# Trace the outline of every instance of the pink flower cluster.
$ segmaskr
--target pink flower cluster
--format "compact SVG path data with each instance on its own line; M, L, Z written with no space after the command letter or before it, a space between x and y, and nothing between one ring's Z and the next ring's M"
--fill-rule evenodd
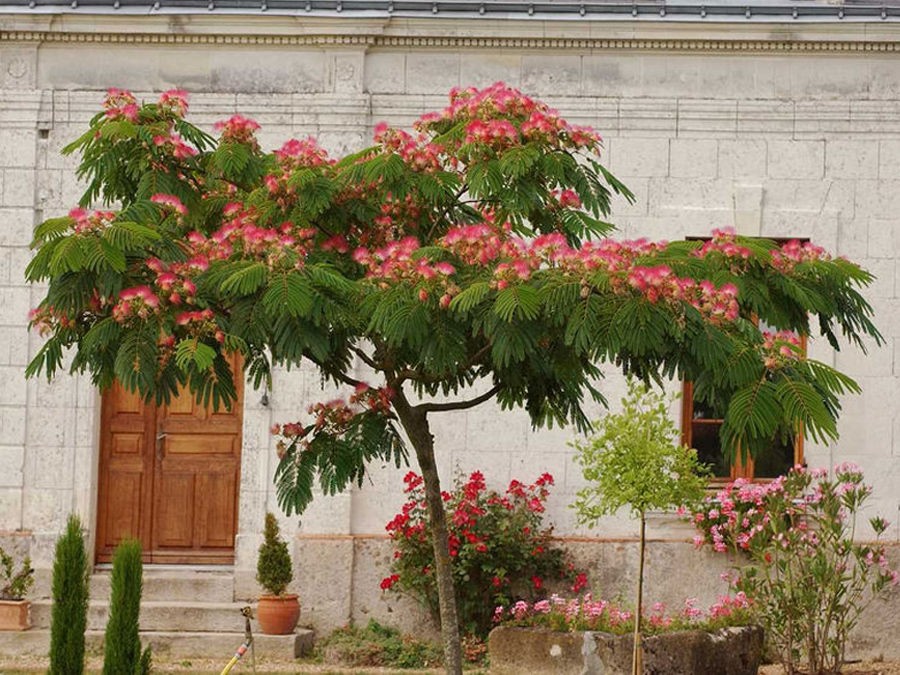
M178 197L170 194L158 193L151 196L150 200L151 202L161 206L166 210L172 211L180 216L187 215L188 210Z
M116 219L116 213L111 211L89 211L82 208L73 208L68 214L74 221L73 230L77 234L100 231L109 226Z
M258 143L254 135L256 131L260 128L259 124L253 120L237 114L225 120L214 123L214 130L221 133L221 141L246 144L258 149Z
M280 149L273 152L278 164L284 171L289 172L301 168L312 168L334 163L334 160L329 159L326 151L318 145L316 139L309 137L305 139L291 139L284 143Z
M338 398L327 402L321 402L310 405L307 409L307 413L315 418L309 426L298 422L273 425L270 431L273 435L281 436L276 445L279 460L283 457L289 443L298 442L302 449L309 447L309 437L318 434L337 436L344 434L355 418L364 413L373 412L384 415L390 412L392 392L389 388L374 388L362 382L356 388L353 394L346 400Z
M830 260L831 256L821 247L815 245L810 242L806 242L802 243L797 240L791 240L772 252L772 266L783 273L787 273L793 270L798 264L820 260Z
M159 311L160 299L148 285L140 285L122 290L119 294L119 301L112 307L112 316L115 321L122 323L134 317L144 320Z
M112 120L124 119L133 122L137 122L139 110L135 97L130 91L113 87L108 89L103 105L106 118Z
M287 220L276 228L259 227L256 223L256 213L252 208L246 209L240 202L226 204L222 215L227 219L221 227L208 238L197 230L186 235L194 257L192 261L199 265L207 264L211 261L228 259L237 252L245 259L254 259L265 263L271 270L289 263L298 269L304 265L312 238L317 234L312 228L300 228Z
M388 127L386 123L382 122L375 126L374 135L375 141L380 144L385 152L397 153L403 160L406 165L416 171L427 173L433 173L442 169L443 164L441 156L444 150L443 146L431 142L422 134L414 136L405 131Z
M786 366L803 358L802 345L800 337L792 331L781 331L775 332L763 331L762 353L766 368L773 370Z
M404 281L419 285L418 297L424 303L433 295L439 295L439 305L445 309L459 289L452 281L451 277L456 271L452 264L445 262L432 262L423 257L415 258L414 254L419 248L419 241L414 237L406 237L398 241L391 242L380 248L372 251L364 247L357 248L352 255L354 261L367 268L366 276L385 288L391 283Z
M595 598L589 593L584 596L566 599L554 593L549 599L531 603L520 600L507 607L497 606L494 612L494 623L508 622L517 625L530 625L547 626L557 630L597 630L616 633L625 633L633 627L634 613L610 601ZM696 607L696 598L686 599L682 611L675 615L668 615L664 604L660 602L654 603L643 615L642 623L646 622L651 630L678 629L700 627L704 624L727 625L733 622L742 623L746 621L752 602L742 591L733 596L722 595L706 610Z
M577 149L584 148L599 152L600 136L590 128L570 124L545 105L500 82L483 89L474 88L454 89L450 91L450 104L440 113L434 113L423 116L414 125L416 129L423 131L431 130L448 121L452 123L467 122L465 143L497 148L518 144L522 141L539 140L552 145Z
M694 256L703 258L715 253L731 259L744 260L748 260L751 254L750 249L737 243L737 237L734 228L713 229L711 239L703 243L702 246L693 252Z
M176 159L184 159L197 155L197 150L185 142L180 135L171 130L168 134L161 134L153 136L153 144L165 153L170 155Z
M40 336L44 337L54 333L59 327L64 329L74 327L76 323L74 319L63 313L57 310L52 305L36 307L28 312L29 327L37 330Z
M716 552L725 552L733 547L743 550L748 550L753 537L763 530L770 517L764 505L767 497L772 494L784 494L784 476L767 483L754 483L741 478L729 483L714 496L707 497L702 507L693 513L693 523L702 532L693 538L697 548L708 542Z
M158 101L159 108L177 118L183 118L187 112L188 108L188 94L184 90L178 89L172 89L162 93Z
M165 298L171 305L178 306L184 303L189 305L194 304L194 297L196 293L196 286L190 277L197 272L190 262L166 263L156 258L149 258L146 263L147 268L156 274L154 284L160 292L161 297Z

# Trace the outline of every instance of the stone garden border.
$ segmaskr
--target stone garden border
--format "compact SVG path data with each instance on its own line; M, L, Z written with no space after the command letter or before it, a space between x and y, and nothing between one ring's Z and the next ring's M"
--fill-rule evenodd
M587 631L581 632L558 632L543 628L499 626L489 635L489 651L492 675L519 675L526 672L530 675L630 675L632 666L632 636ZM679 631L643 637L644 675L756 675L763 653L763 630L756 626L726 628L711 632L697 630Z

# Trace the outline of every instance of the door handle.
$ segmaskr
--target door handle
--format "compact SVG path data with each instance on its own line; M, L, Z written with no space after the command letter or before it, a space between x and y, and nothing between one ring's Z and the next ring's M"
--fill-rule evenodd
M161 462L163 458L163 440L168 434L164 432L161 432L156 435L156 452L157 460Z

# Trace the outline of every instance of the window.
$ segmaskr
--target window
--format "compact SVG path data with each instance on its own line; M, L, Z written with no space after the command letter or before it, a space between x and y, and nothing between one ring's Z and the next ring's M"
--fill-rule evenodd
M791 440L775 440L767 451L759 453L755 459L737 457L734 461L723 456L719 433L725 412L694 400L692 383L686 380L683 384L682 401L682 443L696 449L701 462L711 467L715 481L733 480L738 478L766 480L784 474L796 464L803 464L803 438L802 434ZM806 338L801 336L801 349L806 353ZM774 239L780 245L790 240ZM709 238L687 238L704 242Z
M794 464L803 464L803 438L800 434L791 442L775 440L770 448L753 459L736 458L734 462L723 455L719 435L724 413L705 406L701 403L694 401L692 383L686 381L683 385L682 412L682 442L697 450L699 460L711 467L714 479L723 480L732 480L739 477L750 479L762 479L773 478L786 473Z

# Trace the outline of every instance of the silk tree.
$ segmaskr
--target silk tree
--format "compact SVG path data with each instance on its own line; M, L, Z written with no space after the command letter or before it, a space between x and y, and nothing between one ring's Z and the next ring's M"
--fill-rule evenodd
M726 451L754 454L776 434L802 431L816 439L835 438L840 394L858 389L852 380L780 343L775 351L755 322L802 335L811 334L810 320L833 346L881 340L861 291L873 278L858 266L807 243L782 247L719 230L709 242L613 241L607 219L613 198L630 199L632 194L603 166L599 135L569 123L546 105L499 83L485 89L454 90L445 110L420 117L410 132L378 125L372 147L334 160L311 139L290 139L276 152L263 152L256 139L257 123L237 115L217 125L215 138L187 122L185 92L166 92L157 102L140 103L128 91L112 90L87 131L64 151L82 153L78 174L88 185L79 208L37 227L28 280L46 284L46 296L32 314L32 326L47 338L27 372L52 377L63 368L65 351L73 352L67 366L105 389L115 381L162 404L183 387L207 404L229 406L236 396L229 354L239 352L248 377L258 386L268 383L273 367L313 363L327 380L354 388L346 400L318 403L278 427L277 495L288 515L309 505L316 482L329 495L361 482L370 460L405 462L411 451L424 477L434 546L447 670L458 674L461 660L445 518L430 419L444 412L470 409L492 401L502 409L525 408L535 427L568 424L587 431L586 402L603 400L601 367L607 363L641 379L690 378L701 401L729 402L721 433ZM115 210L93 211L87 207L101 201ZM375 377L362 381L360 363Z

